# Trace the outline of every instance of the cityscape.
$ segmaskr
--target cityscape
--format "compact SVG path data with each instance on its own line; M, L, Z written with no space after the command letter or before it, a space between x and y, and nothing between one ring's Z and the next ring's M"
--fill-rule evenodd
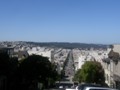
M120 73L119 68L120 66L119 59L116 61L115 60L110 58L110 57L114 57L113 55L114 52L120 54L120 45L111 45L101 48L93 48L95 47L87 48L75 48L71 49L65 48L45 46L35 45L37 44L33 42L31 45L29 42L25 42L19 41L17 42L0 42L0 51L3 51L8 53L11 58L16 57L17 57L19 62L24 59L32 55L39 55L45 57L47 57L50 62L55 64L56 65L57 65L56 69L59 74L61 74L61 71L64 69L65 73L65 76L69 76L66 78L67 80L68 81L64 80L60 82L66 82L72 83L74 82L73 79L76 72L80 69L81 69L83 64L87 61L95 61L100 62L105 72L105 80L106 84L110 87L119 87L119 83ZM67 62L67 63L64 68L65 62ZM2 81L1 79L1 83L2 85ZM118 54L118 59L119 57L119 55ZM117 62L117 64L115 63ZM114 47L111 47L112 46Z

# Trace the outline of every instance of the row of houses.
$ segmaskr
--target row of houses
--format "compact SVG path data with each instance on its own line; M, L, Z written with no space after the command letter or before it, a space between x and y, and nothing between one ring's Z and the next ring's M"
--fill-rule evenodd
M75 67L76 69L74 70L78 71L76 70L81 69L83 64L87 61L97 61L101 63L102 63L102 59L109 57L108 56L108 51L106 50L81 50L76 53L79 53L77 58L74 59L75 63ZM75 57L76 52L74 55Z
M106 83L111 87L117 88L120 89L120 45L112 45L110 49L111 49L109 53L108 54L108 58L103 59L102 65L103 65L105 71Z
M83 64L87 61L96 61L100 62L104 69L105 73L105 81L107 85L111 87L120 89L120 45L111 45L110 47L105 50L91 50L93 51L86 50L88 51L84 50L83 50L76 52L80 54L78 54L78 58L74 60L75 62L75 70L78 71L76 70L81 69Z

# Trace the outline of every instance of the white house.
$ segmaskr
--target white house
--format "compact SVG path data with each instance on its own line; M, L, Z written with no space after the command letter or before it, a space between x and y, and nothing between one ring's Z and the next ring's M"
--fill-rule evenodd
M28 50L28 54L31 55L35 54L36 55L40 55L48 58L50 62L51 60L52 51L51 50L47 51L46 49L46 51L42 51L39 49L34 48L30 50Z

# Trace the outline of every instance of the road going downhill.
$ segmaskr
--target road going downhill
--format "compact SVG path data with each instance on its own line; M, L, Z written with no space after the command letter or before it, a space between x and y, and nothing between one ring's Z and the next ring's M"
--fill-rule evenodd
M73 77L75 73L75 70L74 63L72 50L71 50L68 55L67 59L66 60L65 71L64 69L65 73L65 76L68 76L69 79L71 79L71 77ZM72 80L70 80L70 81L71 81Z

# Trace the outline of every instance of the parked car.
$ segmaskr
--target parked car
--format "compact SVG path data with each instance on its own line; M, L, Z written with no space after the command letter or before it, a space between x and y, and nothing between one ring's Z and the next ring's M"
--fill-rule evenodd
M111 88L99 87L85 87L84 90L118 90L116 89Z
M67 83L63 82L65 83L56 83L56 87L59 89L66 89L67 87L67 89L72 87L73 85L73 83Z
M85 87L100 87L102 86L98 84L94 84L84 83L86 84L81 84L76 87L76 90L84 90Z

